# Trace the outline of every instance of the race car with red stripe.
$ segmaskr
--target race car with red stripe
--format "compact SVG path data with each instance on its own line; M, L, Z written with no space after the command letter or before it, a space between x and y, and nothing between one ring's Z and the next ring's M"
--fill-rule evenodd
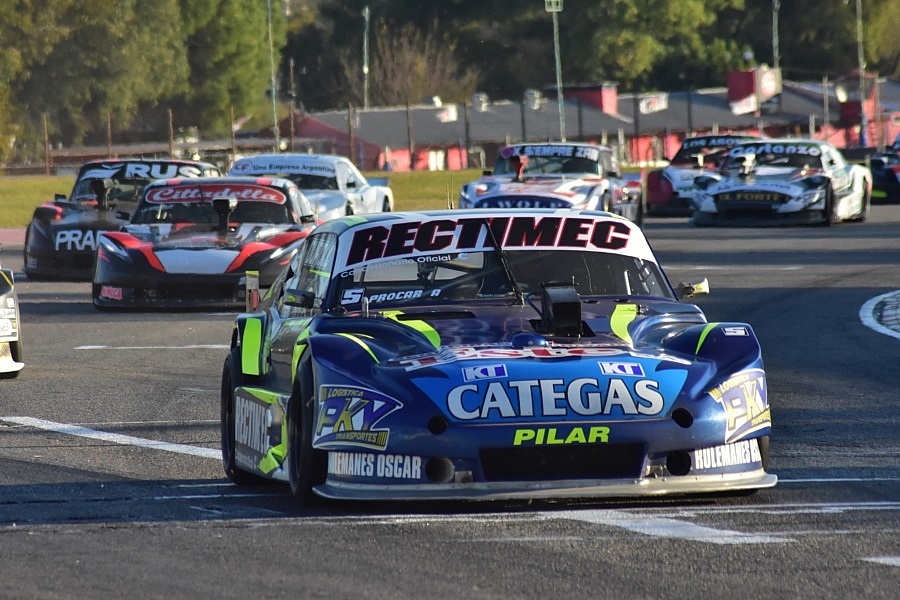
M609 147L585 143L570 143L549 142L511 145L501 148L493 169L485 172L481 178L462 187L458 203L459 208L564 208L608 211L625 217L640 225L644 216L643 193L640 181L636 179L625 180L622 176L615 152Z
M49 201L36 208L26 231L24 249L24 273L31 279L64 279L90 281L92 273L93 261L99 235L104 231L116 231L128 221L123 215L133 212L146 185L155 179L188 178L222 175L217 167L211 163L174 159L111 158L89 161L80 167L70 195L57 194L53 201Z
M309 203L293 182L283 179L244 177L214 177L199 179L176 179L156 181L147 186L129 223L119 231L102 233L95 256L92 295L94 306L101 309L165 307L174 308L209 307L240 307L244 305L246 292L246 271L256 272L262 290L268 286L290 261L316 222Z
M737 143L757 139L757 136L724 134L695 136L684 139L680 148L665 167L652 170L647 174L645 189L647 215L660 216L689 216L693 213L694 179L706 173L714 172L720 167L732 147Z
M616 214L566 209L487 209L358 215L331 220L315 229L258 305L237 316L221 379L221 441L225 474L238 485L270 480L287 482L301 506L327 499L368 500L591 498L722 492L750 492L775 485L777 477L767 471L771 421L761 349L749 323L708 321L699 308L685 299L709 291L705 280L671 287L638 225Z

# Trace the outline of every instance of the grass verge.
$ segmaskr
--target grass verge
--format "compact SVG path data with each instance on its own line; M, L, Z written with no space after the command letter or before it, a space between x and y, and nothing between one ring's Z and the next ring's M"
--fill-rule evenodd
M388 178L395 197L395 211L408 211L447 208L449 199L456 205L462 185L479 177L480 170L462 171L382 172L366 174L371 177ZM53 176L22 175L18 176L0 176L0 228L25 228L30 221L34 208L53 198L56 193L69 194L74 181L73 176Z

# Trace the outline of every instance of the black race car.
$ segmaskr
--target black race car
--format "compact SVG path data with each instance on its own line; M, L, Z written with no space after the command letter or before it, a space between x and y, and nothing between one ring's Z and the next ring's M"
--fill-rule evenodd
M24 272L31 278L53 278L79 280L90 280L98 236L101 231L117 230L128 221L120 212L132 213L145 186L153 180L186 177L192 178L220 175L219 169L214 164L192 161L164 159L102 159L89 162L80 167L70 197L58 193L54 199L36 208L26 232L24 251Z
M889 152L878 153L872 156L870 163L873 184L872 193L872 203L893 203L900 202L900 152Z
M102 233L98 237L92 289L93 303L98 309L151 308L244 307L248 271L256 273L260 289L266 289L289 262L315 223L314 213L308 200L290 180L277 178L233 177L214 177L201 179L176 179L156 181L148 185L130 222L119 231Z

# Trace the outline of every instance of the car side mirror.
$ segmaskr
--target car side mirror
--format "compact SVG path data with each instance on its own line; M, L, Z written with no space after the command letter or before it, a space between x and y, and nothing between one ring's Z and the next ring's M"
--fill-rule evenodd
M700 281L692 283L686 282L680 282L675 287L675 291L679 299L690 298L701 295L705 295L709 294L709 285L708 280L705 278Z
M284 301L285 305L293 307L308 309L312 308L314 306L315 298L315 294L309 290L287 289Z
M63 202L67 200L67 196L64 194L55 193L57 194L54 194L54 201L59 202Z
M119 220L130 221L130 217L131 217L130 213L125 211L116 211L115 214L115 218Z
M482 176L490 176L493 174L493 170L491 169L484 169L482 172Z

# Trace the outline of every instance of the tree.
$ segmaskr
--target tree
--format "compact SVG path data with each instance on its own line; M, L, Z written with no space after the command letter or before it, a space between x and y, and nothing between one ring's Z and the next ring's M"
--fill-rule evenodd
M55 125L55 137L67 144L79 144L85 141L96 142L105 138L107 114L120 126L128 126L134 118L141 103L171 93L184 83L187 66L181 51L177 0L160 0L150 3L133 0L121 0L112 5L104 0L81 0L65 7L58 16L59 22L66 23L67 35L60 37L45 56L35 58L15 91L16 103L27 108L27 118L34 124L45 113Z
M230 133L232 106L239 115L252 114L256 125L271 124L271 105L266 93L271 86L271 78L267 2L240 0L180 0L185 29L184 44L190 68L187 89L170 100L179 123L196 126L211 135ZM280 2L272 1L272 53L278 66L285 37L285 21Z
M73 0L21 0L15 3L5 2L0 3L0 163L23 147L27 124L20 118L21 110L16 98L17 89L30 75L31 64L45 59L54 45L69 34L69 28L60 21L60 17L71 5Z

